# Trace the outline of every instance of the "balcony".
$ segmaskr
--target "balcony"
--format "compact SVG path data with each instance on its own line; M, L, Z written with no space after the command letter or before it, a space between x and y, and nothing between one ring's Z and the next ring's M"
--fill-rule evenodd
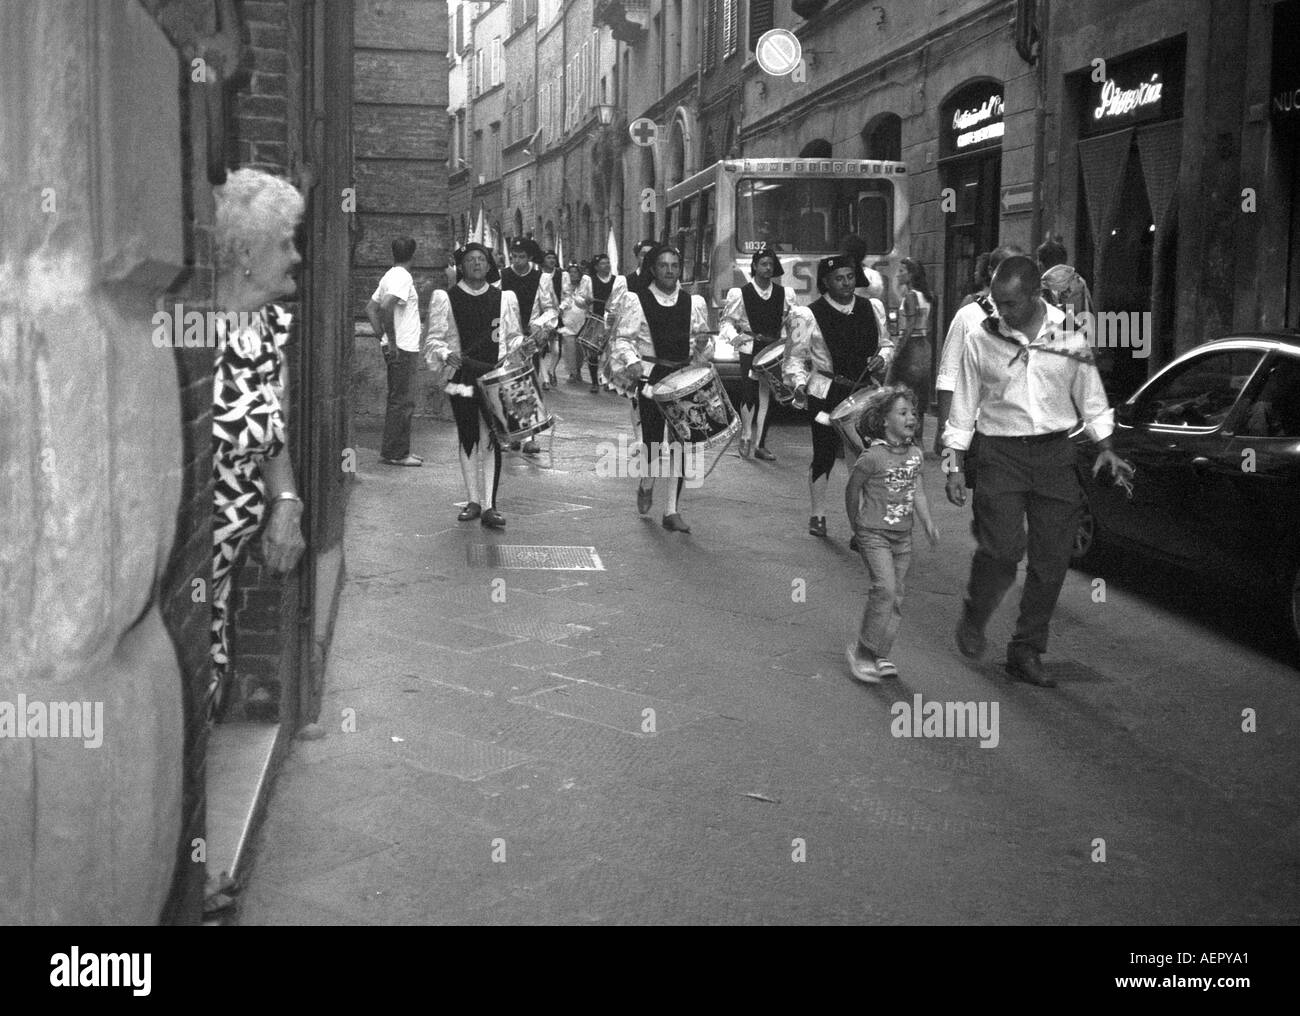
M595 24L609 27L614 38L633 46L639 43L646 35L650 19L650 0L596 0L593 17Z

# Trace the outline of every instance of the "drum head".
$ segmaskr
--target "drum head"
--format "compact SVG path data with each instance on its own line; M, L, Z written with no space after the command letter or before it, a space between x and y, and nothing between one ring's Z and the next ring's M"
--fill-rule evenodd
M533 372L533 365L529 363L521 366L507 366L499 367L480 376L479 383L494 384L506 382Z
M653 387L652 393L655 398L676 398L682 394L704 386L712 378L713 370L709 367L686 367L671 374Z
M852 393L836 406L834 410L829 414L832 421L842 420L855 416L861 412L870 393L871 389L864 389L857 392Z
M754 357L753 365L756 367L766 367L782 359L785 352L785 343L778 343L762 350L758 355Z

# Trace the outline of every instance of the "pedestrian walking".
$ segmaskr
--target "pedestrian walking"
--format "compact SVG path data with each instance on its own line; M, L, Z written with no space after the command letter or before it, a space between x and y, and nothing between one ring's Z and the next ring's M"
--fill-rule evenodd
M446 387L459 437L459 457L468 503L458 516L458 522L479 518L484 527L505 528L505 517L496 509L502 459L500 446L489 424L477 380L522 346L523 338L516 294L490 285L487 280L492 254L483 244L468 243L453 254L461 277L449 291L435 291L431 297L425 357L431 369L441 373L452 372ZM494 464L486 469L485 448L490 445Z
M930 332L930 318L933 299L924 267L912 258L902 258L896 279L896 285L900 298L898 335L895 352L887 379L889 383L907 385L917 396L917 441L923 443L924 417L931 386L930 379L933 359Z
M417 244L411 237L399 236L391 242L393 265L381 279L366 307L366 314L377 337L387 370L387 404L379 461L388 465L416 467L423 465L423 459L410 453L411 424L414 408L413 380L418 366L421 332L417 292L410 270Z
M816 282L822 296L806 308L796 308L782 368L784 381L795 391L795 405L809 410L813 449L809 483L811 507L809 534L823 538L827 535L825 508L828 480L837 457L842 455L839 438L831 426L818 421L817 416L835 409L841 401L856 390L873 384L872 377L887 369L893 352L892 340L879 323L877 313L870 300L854 294L861 269L853 255L838 255L820 260Z
M615 385L640 389L644 385L653 385L689 363L707 364L713 347L705 299L688 293L680 287L681 255L674 247L664 244L652 247L643 258L653 273L653 283L642 291L626 293L617 309L618 319L610 348L610 374ZM645 468L637 486L637 512L647 514L653 503L655 473L668 478L668 497L662 524L665 529L686 534L691 531L679 512L679 501L685 477L685 447L674 435L665 442L666 419L653 400L642 393L636 401L641 427L639 458ZM659 468L654 469L652 455L658 460ZM680 468L673 469L671 463L675 459Z
M911 562L913 518L920 520L931 546L937 545L938 532L930 513L923 482L920 418L915 394L906 385L890 385L870 393L856 428L865 446L854 465L845 492L846 511L871 582L856 641L845 648L851 674L860 681L874 683L885 677L898 677L897 667L888 659L899 630L906 578Z
M1045 688L1055 685L1043 669L1040 656L1046 650L1050 620L1065 576L1083 502L1083 492L1070 433L1080 418L1100 448L1092 473L1108 467L1116 477L1132 478L1133 469L1110 449L1114 418L1088 345L1078 334L1062 330L1063 313L1042 300L1039 268L1032 259L1019 255L1002 260L993 277L991 294L998 316L967 336L954 385L951 410L944 434L948 500L963 507L969 495L963 477L963 459L977 428L980 435L980 479L974 493L976 549L956 639L961 652L972 659L983 655L986 623L1015 579L1019 562L1028 552L1028 562L1016 629L1007 650L1006 667L1011 676Z
M740 448L740 456L747 459L751 453L760 460L775 461L775 455L766 448L767 424L772 393L768 382L751 379L754 357L783 337L788 338L792 310L797 304L794 289L773 282L785 273L775 248L767 246L754 254L751 260L751 281L742 286L729 289L719 323L719 337L732 344L738 353L742 386Z
M980 329L987 318L996 313L987 290L974 295L970 303L964 303L954 316L946 335L941 352L935 382L938 407L938 416L934 445L936 453L942 449L942 434L949 415L957 370L961 360L967 337ZM987 260L990 283L992 275L1006 258L1025 254L1018 246L1008 244L997 248L989 253ZM973 444L967 457L968 485L973 488L975 471L978 461L978 447Z

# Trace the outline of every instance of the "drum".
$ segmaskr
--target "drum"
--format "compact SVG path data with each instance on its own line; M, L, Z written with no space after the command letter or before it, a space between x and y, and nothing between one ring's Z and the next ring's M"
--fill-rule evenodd
M533 366L530 362L520 366L510 365L497 368L481 376L478 383L493 431L501 442L522 441L550 428L555 418L547 412L538 380Z
M773 395L781 405L790 405L794 398L794 390L785 384L782 374L782 366L785 350L785 343L776 343L766 347L753 358L750 376L751 380L766 381Z
M845 450L846 463L850 452L854 459L864 451L865 445L857 430L857 424L864 410L867 398L873 390L874 386L855 391L838 404L829 414L829 424L838 434Z
M577 336L578 340L589 360L596 360L605 349L609 336L603 317L588 314Z
M685 367L669 375L653 387L652 396L657 406L683 443L698 444L710 449L730 441L740 429L740 420L728 397L718 374L712 366Z

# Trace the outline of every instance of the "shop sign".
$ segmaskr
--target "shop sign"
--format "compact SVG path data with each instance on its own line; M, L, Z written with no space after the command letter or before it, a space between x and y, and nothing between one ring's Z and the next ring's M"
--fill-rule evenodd
M1183 48L1166 46L1137 55L1109 60L1098 60L1086 74L1081 134L1099 134L1143 122L1171 119L1181 115L1183 68Z
M1271 91L1270 89L1270 114L1275 124L1290 130L1300 129L1300 69L1293 55L1295 35L1300 29L1300 4L1292 0L1275 7L1274 12Z
M1000 144L1005 131L1004 116L1004 101L1000 85L993 83L980 83L965 90L945 105L944 117L941 123L941 157L965 154Z

